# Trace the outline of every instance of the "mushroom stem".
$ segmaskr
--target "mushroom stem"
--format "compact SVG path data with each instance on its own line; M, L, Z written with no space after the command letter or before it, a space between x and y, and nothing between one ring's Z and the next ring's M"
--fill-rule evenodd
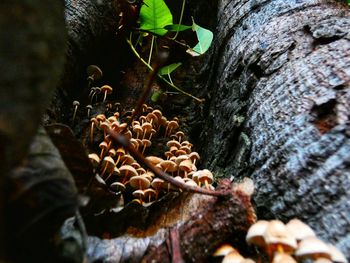
M74 107L74 112L72 120L72 127L74 124L74 122L76 115L79 104L79 102L78 101L74 101L73 103Z
M100 176L103 178L103 176L107 169L107 165L105 165L102 172ZM103 150L102 149L102 151L103 151ZM105 181L106 181L106 180L105 179Z
M107 95L107 91L104 92L104 97L103 102L105 102Z
M92 120L91 124L90 135L90 143L92 146L93 142L93 133L94 127L94 123Z
M209 190L209 185L207 180L205 180L205 185L207 187L205 188Z

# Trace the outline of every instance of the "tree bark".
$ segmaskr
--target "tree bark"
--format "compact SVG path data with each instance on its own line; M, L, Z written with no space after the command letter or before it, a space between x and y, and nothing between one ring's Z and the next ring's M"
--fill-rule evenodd
M209 106L204 114L206 118L201 138L205 163L219 176L227 177L232 175L236 178L247 175L255 181L257 189L254 199L258 210L258 218L277 218L286 220L297 217L310 224L321 238L335 244L346 254L350 249L350 183L349 156L350 142L349 138L350 68L350 20L348 6L332 1L318 0L308 1L251 1L219 1L215 44L212 53L213 58L205 69L211 73L204 92L208 93Z

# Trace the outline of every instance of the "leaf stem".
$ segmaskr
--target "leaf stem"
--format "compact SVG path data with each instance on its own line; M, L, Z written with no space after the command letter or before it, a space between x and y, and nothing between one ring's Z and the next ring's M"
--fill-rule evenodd
M148 64L151 64L151 60L153 49L154 42L155 38L156 37L152 35L151 45L150 50L148 61Z
M184 10L185 6L186 0L183 0L182 5L182 7L179 20L179 25L181 25L183 17ZM177 38L179 31L176 31L176 33L174 37L171 39L174 40Z
M204 99L200 99L196 97L191 94L184 91L167 80L162 76L158 74L157 74L159 78L169 85L170 86L181 93L188 96L197 101L201 103L203 103ZM132 45L131 38L130 39L126 39L126 40L130 47L132 51L139 60L152 71L154 70L151 65L144 60L139 54L136 50L134 46Z

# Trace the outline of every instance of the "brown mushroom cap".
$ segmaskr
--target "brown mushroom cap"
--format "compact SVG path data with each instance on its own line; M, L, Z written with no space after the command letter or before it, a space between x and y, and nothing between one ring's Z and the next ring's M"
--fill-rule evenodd
M150 147L152 143L151 142L150 140L146 139L142 139L142 143L144 147Z
M148 122L144 122L141 127L142 127L143 133L147 133L151 131L152 129L152 125Z
M103 114L99 114L95 117L98 122L101 122L106 120L106 116Z
M316 237L307 237L300 242L296 251L295 250L295 255L299 258L312 258L310 259L325 258L329 259L331 258L330 251L329 247L322 241Z
M147 121L151 122L152 120L152 123L157 124L158 122L158 117L154 114L151 112L152 113L148 113L146 117Z
M191 152L191 148L187 146L181 146L179 150L182 150L186 152L186 154L190 154Z
M152 163L150 164L156 165L161 162L163 161L163 159L155 156L147 156L146 159Z
M138 174L135 168L129 165L123 165L119 168L120 174L120 176L125 176L130 177L137 176Z
M157 193L154 189L150 188L147 188L149 189L144 190L144 196L145 200L149 201L155 199L156 195L157 197Z
M170 151L166 151L164 154L168 160L170 158L174 155L170 152Z
M186 151L179 149L175 152L176 157L177 156L183 155L187 154Z
M99 156L95 153L92 153L88 155L88 157L94 168L97 168L100 162L100 160Z
M177 156L175 161L178 166L181 162L182 162L189 159L189 156L185 154L186 155L183 155Z
M125 153L125 149L123 147L119 147L116 152L117 155L124 155Z
M167 124L168 128L169 129L174 130L172 129L177 129L179 126L178 122L175 120L171 120L173 121L169 121L168 126Z
M307 237L316 236L315 232L307 225L298 219L291 219L286 225L286 227L290 234L294 236L297 241L301 241L303 239Z
M126 188L125 185L120 182L115 182L111 184L110 187L113 191L119 191L124 192Z
M179 169L186 172L191 172L192 170L192 161L189 159L182 161L179 165Z
M112 158L116 156L116 150L113 148L112 148L108 151L108 155L112 157Z
M207 181L209 183L207 184L212 184L214 179L213 176L213 174L207 169L205 169L199 174L198 181L203 183L203 182Z
M173 154L174 155L175 155L178 149L176 146L171 146L169 150L169 152Z
M173 146L175 146L177 149L181 147L181 145L178 141L174 140L171 140L167 142L167 147L169 147L169 148Z
M107 94L111 94L113 90L114 89L110 86L108 85L104 85L100 88L101 90L101 92L106 92Z
M163 180L159 178L155 178L155 180L154 178L151 184L153 188L157 190L161 189L164 183L164 180Z
M142 167L141 166L138 162L134 161L136 162L131 163L130 165L136 169L137 170Z
M138 167L140 168L136 168L137 171L139 175L145 174L146 172L146 170L142 167Z
M265 220L259 220L249 228L246 238L246 242L249 244L252 244L261 247L265 247L265 245L264 234L269 224L269 222Z
M264 234L264 239L267 246L273 251L277 249L277 247L282 247L283 251L290 252L294 251L296 249L297 245L296 239L289 233L285 225L281 221L277 220L272 220L268 225Z
M189 154L189 158L193 161L191 162L194 162L200 159L200 157L198 153L196 152L192 152Z
M162 118L162 112L160 110L156 109L154 110L153 110L152 114L153 112L154 116L155 114L158 120L158 123Z
M100 148L105 150L106 149L108 148L108 143L106 141L102 141L99 145Z
M164 160L160 163L159 163L162 169L162 170L170 172L173 172L177 170L177 166L175 162L168 160Z
M135 176L131 177L129 182L130 186L136 189L140 189L142 190L150 187L150 182L145 177L141 176L137 175L139 176Z

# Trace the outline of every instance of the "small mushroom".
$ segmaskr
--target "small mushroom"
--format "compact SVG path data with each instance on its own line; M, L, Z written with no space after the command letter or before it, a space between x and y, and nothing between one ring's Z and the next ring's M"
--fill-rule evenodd
M110 187L113 191L120 192L118 191L123 192L127 189L126 188L125 185L120 182L115 182L111 184Z
M281 221L277 220L271 220L266 229L264 234L264 238L267 248L267 253L271 256L273 251L277 251L281 253L290 253L294 251L297 247L297 243L296 240L290 233L286 227Z
M119 168L121 178L122 176L123 178L123 179L122 183L124 184L127 180L128 179L131 177L138 176L138 174L136 170L136 169L129 165L124 165Z
M296 251L295 252L295 256L299 258L309 258L315 260L319 258L324 258L331 259L330 250L328 246L322 241L316 237L307 237L300 242Z
M183 161L179 164L179 169L184 172L184 177L187 178L187 174L192 171L192 161L189 159L187 159Z
M77 110L80 104L79 101L73 101L74 111L72 121L72 127L74 124L74 122L76 115Z
M153 164L154 166L163 161L163 159L155 156L147 156L146 158L150 163L151 161L152 166Z
M102 141L99 145L100 149L101 147L101 151L100 158L102 159L105 153L108 149L108 145L106 141Z
M175 134L179 143L181 143L181 141L184 136L184 132L180 131L177 131L179 132L175 132L177 133Z
M169 160L164 160L158 164L160 165L160 166L164 172L170 171L168 172L173 172L177 170L177 166L176 163Z
M237 250L233 250L235 251L232 251L226 255L222 261L222 263L242 263L240 262L244 260L244 257L239 254Z
M298 219L291 219L286 225L286 227L290 234L294 236L298 243L299 242L308 237L315 237L316 235L314 231L307 225Z
M154 189L150 188L145 190L144 191L144 199L147 200L148 203L152 202L150 201L156 199L157 195L157 193Z
M87 112L87 118L90 118L90 113L93 107L91 106L93 105L88 105L86 106Z
M150 147L151 145L151 141L147 139L142 139L143 148L142 153L143 155L144 153L144 152L146 148L146 147Z
M145 177L138 175L136 176L131 177L129 182L130 186L136 189L140 189L142 190L146 189L150 187L150 182Z
M103 159L101 167L102 171L100 176L103 178L103 177L105 173L105 172L112 173L114 170L115 164L113 158L109 157L111 156L107 156Z
M99 166L100 162L100 160L99 156L95 153L92 153L88 155L88 157L94 168L95 169Z
M86 70L87 72L88 77L87 79L89 82L90 83L99 79L103 76L103 72L102 71L98 66L94 65L89 65Z
M93 138L94 126L98 125L99 123L97 119L95 118L91 118L90 122L91 121L90 136L90 144L93 144Z
M156 191L157 192L156 197L157 200L158 198L159 190L162 189L163 183L164 185L164 180L163 180L159 178L155 178L152 182L151 185Z
M213 174L207 169L205 169L199 174L198 179L199 185L200 187L203 182L205 185L206 189L210 189L211 187L209 186L213 183L213 179L214 181Z
M173 121L169 121L167 125L165 133L165 138L168 134L170 135L172 131L178 128L179 126L178 122L175 120L171 120Z
M143 199L145 195L143 190L139 190L141 189L134 191L132 194L134 197L140 200L141 204L143 203Z
M108 93L108 95L112 93L113 89L112 87L108 85L105 85L101 87L101 92L105 93L104 94L104 97L103 102L105 102L107 95Z
M249 228L246 238L246 242L249 244L252 244L261 247L265 247L265 245L264 234L269 224L269 222L265 220L259 220Z

